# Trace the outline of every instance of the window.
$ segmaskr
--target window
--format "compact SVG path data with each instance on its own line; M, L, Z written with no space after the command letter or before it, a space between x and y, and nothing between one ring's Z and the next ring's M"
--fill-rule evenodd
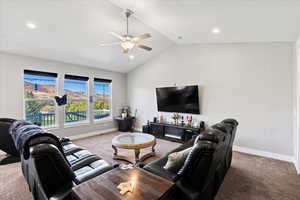
M24 70L24 85L25 115L25 119L32 122L42 126L52 126L56 125L56 104L54 100L56 93L57 74L55 73L40 72L38 71Z
M56 73L52 73L28 70L24 70L24 119L45 127L49 127L59 125L58 116L66 124L70 124L80 122L86 122L94 120L96 121L105 118L111 117L111 108L112 104L111 97L111 90L112 80L96 78L90 82L88 77L65 74L64 79L64 85L59 85L57 75ZM67 104L62 107L65 109L61 113L55 101L55 97L62 88L67 97ZM89 91L90 91L94 94L89 99Z
M95 78L94 81L94 93L93 110L94 120L98 120L107 117L109 117L111 112L111 80L103 79L99 79Z
M77 76L69 75L65 75L64 86L64 90L67 95L67 104L65 108L65 123L72 123L86 121L88 118L88 77Z

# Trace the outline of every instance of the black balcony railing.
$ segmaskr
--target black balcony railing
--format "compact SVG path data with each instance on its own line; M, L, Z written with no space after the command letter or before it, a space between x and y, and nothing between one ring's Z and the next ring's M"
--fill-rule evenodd
M27 114L26 116L26 120L37 124L43 126L51 126L55 125L56 117L54 112L50 113L41 113ZM87 119L87 111L77 111L73 112L66 112L65 115L65 122L68 123L83 121ZM100 113L102 114L98 114L94 115L94 119L101 119L109 116L111 114L107 113Z

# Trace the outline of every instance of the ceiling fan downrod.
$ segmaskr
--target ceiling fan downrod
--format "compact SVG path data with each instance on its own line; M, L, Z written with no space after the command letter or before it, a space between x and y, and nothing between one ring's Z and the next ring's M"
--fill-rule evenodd
M130 9L126 9L125 12L127 25L126 29L127 33L126 31L127 37L129 34L129 21L128 23L129 18L134 12L131 10Z

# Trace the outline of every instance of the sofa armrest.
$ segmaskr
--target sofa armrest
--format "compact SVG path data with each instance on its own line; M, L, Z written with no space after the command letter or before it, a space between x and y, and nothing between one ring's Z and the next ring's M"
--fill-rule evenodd
M74 170L75 176L76 174L75 183L78 184L79 184L88 180L104 173L114 168L113 167L110 163L109 163L102 159L98 158L98 159L95 160L95 159L86 160L85 165L80 168L76 170Z
M168 159L168 156L165 156L152 162L146 165L142 168L152 173L169 180L173 182L177 180L178 176L178 175L174 173L164 169L163 167L166 163Z
M175 182L177 180L178 176L178 175L166 170L163 168L157 165L146 165L143 169L161 177L162 177L170 181Z
M194 140L191 140L189 141L166 154L165 156L154 161L144 166L143 168L148 171L159 176L160 176L173 182L177 181L180 177L181 176L177 174L164 169L163 167L164 167L168 160L168 155L172 153L181 151L188 148L192 147L194 143Z

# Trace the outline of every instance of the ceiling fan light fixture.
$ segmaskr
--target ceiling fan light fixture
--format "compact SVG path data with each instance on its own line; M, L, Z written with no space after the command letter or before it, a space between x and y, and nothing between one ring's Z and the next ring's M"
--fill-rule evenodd
M124 49L126 49L130 50L135 47L135 43L134 43L130 41L123 41L125 42L121 42L121 47Z
M100 46L108 46L117 45L119 44L123 50L123 53L127 53L132 49L136 47L140 48L147 51L151 51L152 49L152 48L139 43L142 40L147 39L152 37L150 33L145 33L141 35L137 36L133 36L129 34L129 26L128 22L129 18L133 13L131 10L127 9L125 13L126 15L126 34L122 35L119 34L114 32L110 32L110 34L116 38L118 38L120 42L118 44L118 42L107 44L103 44Z

